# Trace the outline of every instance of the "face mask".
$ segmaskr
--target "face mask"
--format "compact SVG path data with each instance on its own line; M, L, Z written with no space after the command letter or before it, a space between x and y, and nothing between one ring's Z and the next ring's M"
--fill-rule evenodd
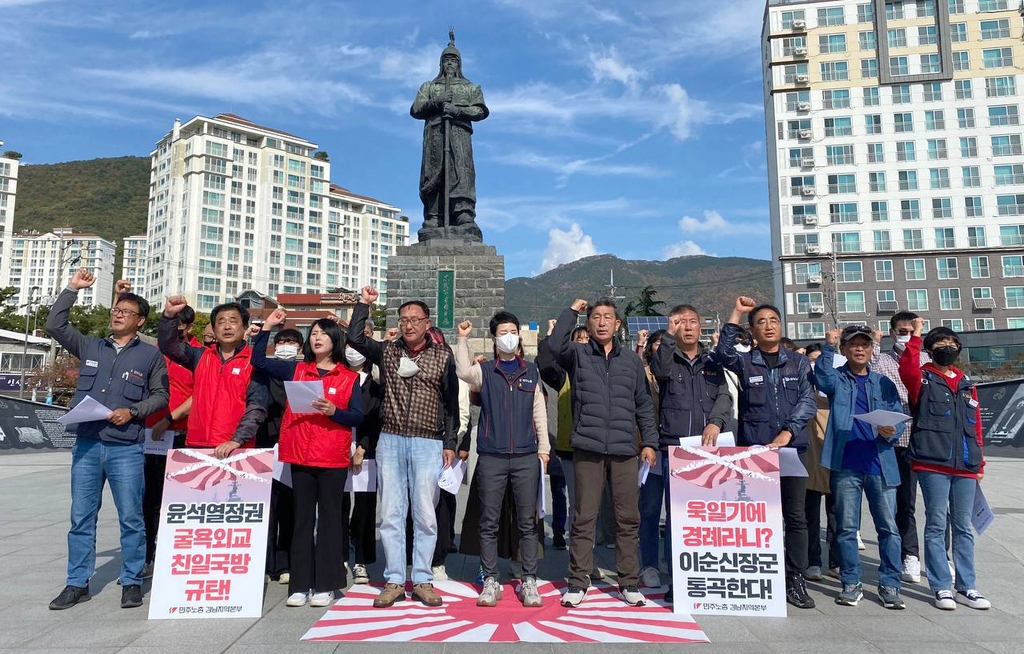
M518 334L511 333L507 333L496 337L495 342L498 350L505 354L512 354L517 351L519 343L519 338Z
M275 358L282 360L292 360L297 357L299 350L298 346L294 344L286 344L280 344L275 347Z
M400 360L400 364L397 370L397 374L401 377L405 378L409 378L414 376L420 372L420 369L417 364L406 356L402 356Z
M366 360L366 357L353 348L346 345L345 354L346 361L353 367L358 367L364 364Z
M749 346L741 344L736 344L735 349L737 352L746 353L750 352L751 348Z
M901 347L905 347L909 342L911 335L899 335L895 337L895 344Z
M959 351L957 348L950 346L941 346L933 349L931 355L934 362L940 366L948 366L954 363L957 359L959 355Z

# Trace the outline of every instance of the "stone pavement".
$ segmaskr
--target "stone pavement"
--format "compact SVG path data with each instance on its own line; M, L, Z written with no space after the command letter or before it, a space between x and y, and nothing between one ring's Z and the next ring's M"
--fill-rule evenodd
M323 613L320 609L285 607L286 587L273 583L266 588L263 617L257 620L147 621L147 608L120 610L118 538L116 515L108 493L100 516L97 569L91 585L93 600L63 612L50 612L46 606L64 585L69 504L69 452L0 455L0 652L62 652L86 654L179 654L183 652L232 652L282 654L301 652L375 653L468 654L479 648L476 644L309 643L298 640ZM819 608L808 611L791 610L789 619L706 617L697 620L712 641L710 645L617 646L613 645L487 644L488 654L616 651L669 652L689 647L704 652L830 652L898 652L902 654L950 652L1024 652L1024 552L1024 460L990 458L984 485L997 519L984 536L977 538L976 558L979 586L996 608L984 613L963 607L948 613L933 608L926 585L912 585L905 589L907 611L886 611L876 602L874 570L865 570L865 599L854 609L833 604L839 583L834 580L808 584ZM567 553L549 550L540 570L542 578L560 578L567 567ZM449 556L449 572L457 578L472 579L478 566L475 557ZM866 566L877 566L877 549L869 519L865 514ZM614 569L614 552L600 547L599 562L604 569ZM381 576L383 556L379 556L370 576Z

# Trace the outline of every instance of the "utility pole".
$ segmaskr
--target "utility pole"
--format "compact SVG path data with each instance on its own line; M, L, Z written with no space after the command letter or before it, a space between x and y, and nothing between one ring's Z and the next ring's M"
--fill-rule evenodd
M833 327L838 328L841 323L841 315L838 308L838 262L836 250L836 242L833 238L832 248L829 256L832 268L831 273L823 273L823 279L826 283L825 289L824 298L830 314L833 320Z
M32 286L29 291L29 300L26 304L22 305L26 310L25 317L25 324L23 350L23 356L21 362L21 371L19 393L19 398L24 399L26 387L26 375L29 334L29 316L32 310L34 292L41 289L37 286Z

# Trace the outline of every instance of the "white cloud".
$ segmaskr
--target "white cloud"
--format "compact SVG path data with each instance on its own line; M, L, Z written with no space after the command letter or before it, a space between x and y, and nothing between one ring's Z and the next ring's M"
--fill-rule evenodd
M556 228L549 230L549 242L543 256L540 272L545 272L555 268L560 265L598 254L591 237L585 234L578 223L573 223L567 231Z
M679 229L685 233L714 231L717 232L723 232L734 228L716 211L708 210L703 212L703 219L699 219L688 216L684 216L679 222Z
M653 178L663 176L665 172L655 167L642 165L601 163L612 155L574 159L567 157L552 156L530 151L519 151L496 156L494 160L502 163L550 171L557 174L557 179L561 184L574 175L601 176L620 176L644 178Z
M646 77L646 73L625 63L618 54L615 48L611 47L604 53L592 52L589 56L589 66L591 74L595 81L599 83L607 80L616 81L634 91L639 81Z
M663 251L663 259L668 259L685 256L689 256L708 255L708 253L698 244L691 240L685 240L667 246Z

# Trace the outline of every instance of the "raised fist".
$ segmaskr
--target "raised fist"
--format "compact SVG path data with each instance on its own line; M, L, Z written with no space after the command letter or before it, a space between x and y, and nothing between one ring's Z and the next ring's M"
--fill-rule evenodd
M825 337L826 343L830 345L834 346L838 344L840 340L841 331L837 328L830 330L826 332Z
M368 305L377 301L379 297L378 291L372 286L364 286L361 293L360 302Z
M399 331L397 327L391 327L386 332L384 340L387 341L393 341L397 339L399 334Z
M640 329L637 334L638 342L638 347L645 347L649 337L649 330L645 329Z
M675 316L669 316L668 321L666 332L669 336L675 337L681 325L682 321L680 314Z
M555 327L557 323L557 319L549 319L548 322L548 333L549 337L552 332L553 332Z
M880 344L884 336L883 332L879 330L874 330L872 336L874 342Z
M128 281L123 279L119 280L115 283L115 297L118 297L123 294L131 292L131 283Z
M755 306L755 302L751 297L741 296L736 299L735 310L741 314L746 314L751 312Z
M262 326L257 323L251 323L246 330L245 337L249 339L255 338L260 332Z
M923 318L918 317L913 319L912 323L914 331L914 335L920 337L922 334L925 322Z
M276 308L266 319L262 328L265 331L271 331L273 327L283 324L286 321L287 313L284 309Z
M69 283L70 286L76 290L80 290L91 287L95 283L96 279L94 275L88 270L84 268L81 268L75 272Z
M164 311L164 316L171 318L177 316L187 305L187 299L182 295L175 295L170 297L166 301Z
M462 322L458 325L457 332L457 336L460 338L467 338L471 335L472 331L472 323L467 320Z
M581 299L577 299L572 303L571 308L578 313L585 311L588 305L588 301Z

